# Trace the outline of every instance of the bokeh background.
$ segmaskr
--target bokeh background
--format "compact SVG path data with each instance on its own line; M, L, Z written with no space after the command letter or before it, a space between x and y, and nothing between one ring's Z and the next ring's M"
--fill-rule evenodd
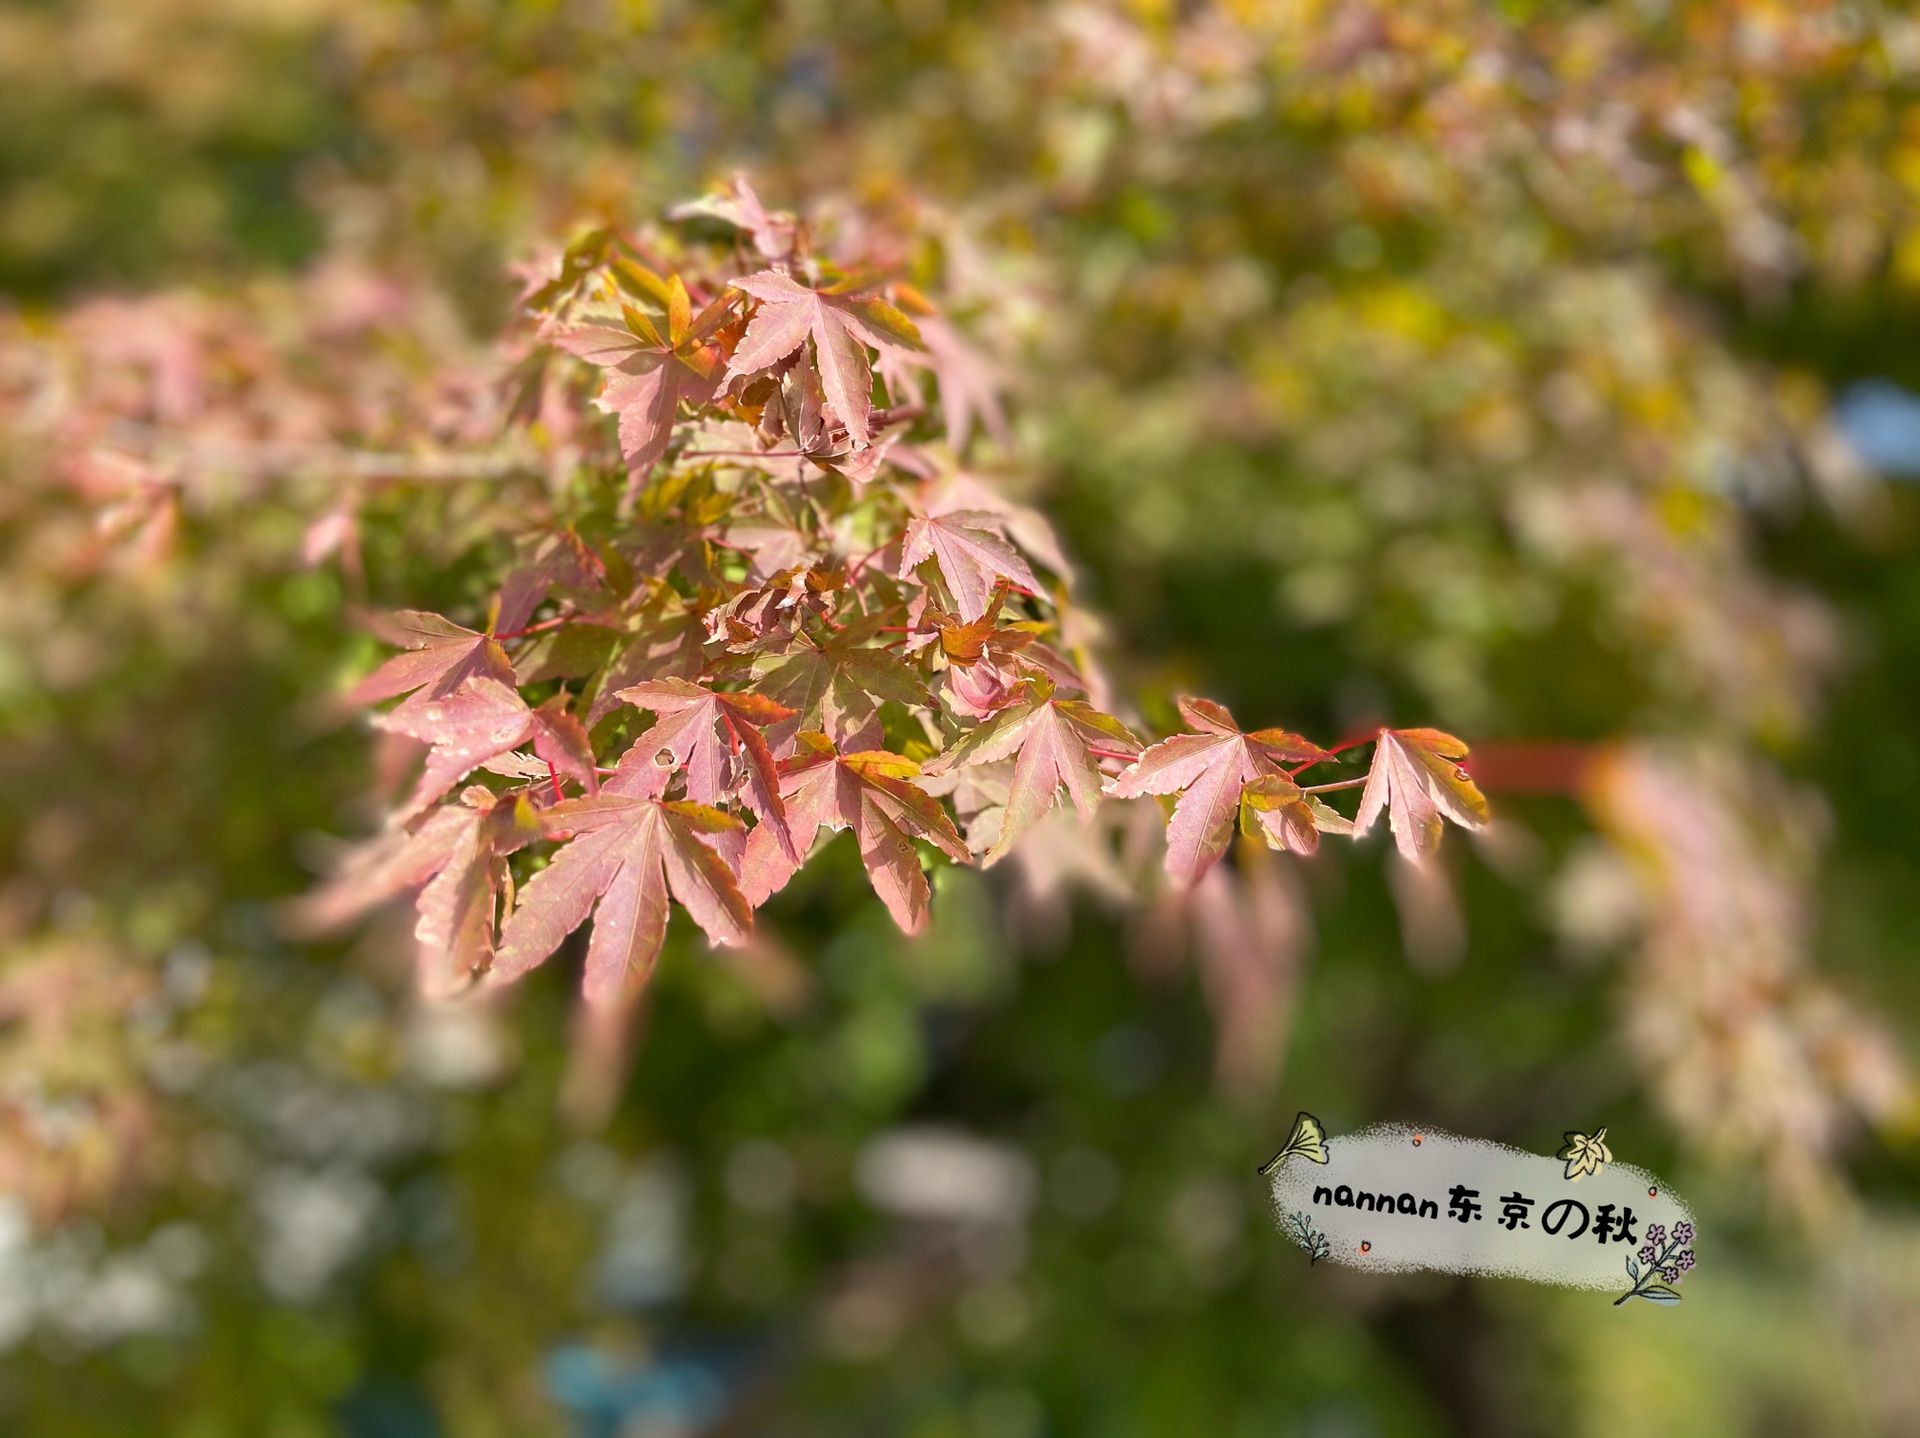
M9 0L0 16L0 1185L0 1431L42 1438L398 1438L719 1433L969 1436L1920 1433L1920 1187L1911 1071L1920 1015L1920 727L1920 22L1878 3L1031 0ZM1165 729L1176 692L1208 692L1250 722L1332 734L1381 713L1467 735L1502 822L1421 877L1372 844L1301 866L1244 852L1191 897L1163 894L1120 834L1106 862L942 874L933 931L902 942L838 848L768 909L753 953L718 957L678 930L631 1032L579 1019L559 963L501 1002L426 1008L409 996L403 916L332 945L298 941L282 918L338 838L370 824L381 754L336 698L379 652L357 615L401 604L474 615L502 565L516 493L486 465L363 475L348 449L484 446L489 353L523 262L597 218L642 219L739 169L774 203L906 214L937 235L966 321L1013 375L1014 450L988 457L1059 523L1123 689ZM1272 1225L1253 1174L1303 1106L1339 1129L1401 1117L1541 1150L1603 1122L1618 1156L1667 1174L1702 1214L1701 1260L1673 1311L1509 1283L1312 1270ZM137 476L64 462L102 410Z

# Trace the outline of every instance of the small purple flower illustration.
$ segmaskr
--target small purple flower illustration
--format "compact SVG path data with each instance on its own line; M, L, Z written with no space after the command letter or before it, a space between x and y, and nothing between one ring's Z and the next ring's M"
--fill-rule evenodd
M1691 1222L1676 1224L1670 1236L1663 1224L1648 1224L1645 1231L1648 1242L1625 1261L1631 1287L1614 1302L1617 1308L1636 1296L1660 1304L1678 1303L1681 1297L1674 1287L1696 1264L1695 1252L1688 1246L1696 1232Z

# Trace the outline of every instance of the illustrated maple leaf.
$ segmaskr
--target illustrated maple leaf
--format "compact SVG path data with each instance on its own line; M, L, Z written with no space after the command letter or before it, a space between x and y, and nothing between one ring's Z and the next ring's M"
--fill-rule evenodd
M992 763L1018 754L1009 784L999 834L984 856L990 866L1006 854L1016 840L1052 809L1062 788L1083 817L1090 817L1097 808L1105 778L1089 746L1137 756L1141 744L1119 721L1083 702L1054 698L1050 686L1033 685L1032 698L1000 712L926 765L926 773L937 776L965 766Z
M1240 817L1242 831L1250 837L1263 837L1271 847L1309 856L1317 851L1320 833L1351 834L1353 823L1314 795L1304 791L1285 774L1271 774L1249 782L1242 792Z
M885 617L877 615L847 625L820 642L805 634L786 655L760 657L754 664L758 692L794 711L794 717L769 727L767 736L777 754L786 754L798 733L807 729L823 730L837 745L850 750L878 749L883 739L877 703L889 700L913 706L929 703L927 689L916 673L890 651L865 642L879 633Z
M1244 785L1253 780L1279 773L1282 762L1305 762L1326 756L1326 751L1300 737L1275 728L1243 733L1225 707L1202 699L1180 698L1177 707L1196 732L1177 735L1151 747L1109 784L1107 792L1122 798L1181 793L1167 830L1166 872L1177 881L1191 886L1217 862L1229 844Z
M746 803L796 865L801 859L789 831L776 762L763 731L765 726L793 717L796 711L754 692L721 693L679 678L642 683L619 691L617 698L656 715L657 722L634 741L635 750L654 755L657 768L659 752L671 755L671 768L686 770L688 798L699 804L712 805L733 791L733 756L738 751Z
M503 930L491 973L503 981L515 980L542 962L592 913L595 920L586 959L582 993L591 1004L613 1004L644 981L664 941L671 898L680 902L710 939L719 945L745 942L753 915L728 864L711 841L740 832L741 821L706 806L604 792L554 805L541 816L549 833L571 831L574 835L527 884Z
M628 328L591 325L556 331L548 336L556 346L606 371L605 387L594 403L619 417L620 444L629 475L627 496L630 502L665 452L681 401L699 406L711 400L722 378L721 353L707 339L729 313L727 305L716 302L695 319L684 285L676 275L669 281L668 334L663 338L647 314L628 305L624 310Z
M733 287L761 301L730 361L728 375L750 375L779 363L812 338L816 367L825 398L845 426L854 449L864 449L872 441L871 412L872 377L867 348L918 348L922 341L909 319L883 300L833 288L822 290L805 287L779 271L768 270L730 282Z
M898 574L903 579L930 556L936 560L964 621L973 621L985 614L994 596L995 584L1002 579L1031 592L1041 588L1027 563L998 530L1005 522L1000 516L979 510L961 510L934 516L919 516L910 521L905 535Z
M820 827L852 830L874 889L900 928L909 935L922 931L928 916L931 894L912 838L926 838L959 863L971 862L967 847L940 802L911 782L920 773L917 763L884 750L839 754L825 735L810 731L800 734L797 756L785 766L782 790L792 831L803 846L808 846ZM756 905L785 885L799 865L757 828L747 841L741 879L748 898Z
M502 646L489 635L462 627L436 614L420 611L401 611L375 619L371 626L379 637L408 651L391 657L352 689L347 697L353 704L371 704L420 690L420 698L437 698L450 694L471 678L481 676L509 685L515 682L514 670Z
M1461 764L1470 753L1464 742L1439 730L1423 729L1381 730L1354 824L1354 834L1365 835L1383 810L1388 813L1390 828L1403 857L1418 863L1437 849L1446 817L1467 828L1487 824L1490 815L1486 800Z

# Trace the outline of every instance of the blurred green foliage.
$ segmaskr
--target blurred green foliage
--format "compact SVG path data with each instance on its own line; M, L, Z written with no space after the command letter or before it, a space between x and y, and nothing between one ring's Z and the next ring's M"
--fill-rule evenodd
M704 4L633 0L79 0L0 14L0 280L30 332L98 293L199 285L270 316L307 303L244 286L340 253L444 288L483 336L506 310L508 264L595 214L648 215L740 163L783 203L832 194L954 216L986 335L1024 363L1016 423L1148 719L1200 686L1255 722L1319 729L1427 716L1475 738L1705 748L1746 775L1685 792L1827 844L1802 862L1663 874L1589 953L1571 873L1619 876L1622 823L1593 796L1496 794L1512 843L1453 857L1465 948L1420 945L1423 912L1370 853L1305 874L1318 950L1281 987L1284 1069L1256 1086L1220 1084L1205 935L1077 903L1065 934L1001 875L947 875L932 934L907 946L869 900L851 851L806 874L768 912L786 956L746 976L675 928L610 1122L582 1133L561 1118L581 1053L617 1054L619 1038L574 1029L566 972L539 974L504 1008L450 1016L416 1008L383 930L341 952L289 944L271 906L305 887L316 837L365 824L371 748L325 701L374 656L351 605L477 609L505 557L469 491L381 490L363 511L364 575L300 564L301 534L334 498L324 475L187 516L162 567L70 573L47 560L93 516L15 478L37 459L9 438L0 626L0 844L8 1093L46 1096L46 1051L103 1054L54 1082L91 1104L87 1143L45 1148L9 1111L4 1182L32 1198L40 1232L4 1234L0 1426L36 1437L597 1433L561 1349L655 1378L653 1411L740 1432L972 1435L1901 1432L1915 1424L1920 1255L1910 1109L1856 1076L1871 1014L1911 1056L1919 997L1906 950L1920 917L1906 809L1920 780L1920 519L1913 491L1853 474L1825 425L1825 393L1862 376L1915 379L1908 334L1920 280L1920 30L1875 6L1400 5ZM1252 1169L1303 1105L1333 1128L1403 1116L1544 1150L1565 1127L1607 1123L1618 1154L1672 1175L1703 1213L1703 1264L1674 1313L1512 1285L1309 1270L1264 1214ZM1754 990L1798 996L1816 971L1855 1007L1804 1047L1785 1001L1778 1049L1649 1044L1645 1020L1752 946L1693 926L1680 900L1713 887L1804 896L1813 916L1771 938ZM910 1124L994 1139L1006 1208L970 1224L890 1211L861 1180L863 1152Z

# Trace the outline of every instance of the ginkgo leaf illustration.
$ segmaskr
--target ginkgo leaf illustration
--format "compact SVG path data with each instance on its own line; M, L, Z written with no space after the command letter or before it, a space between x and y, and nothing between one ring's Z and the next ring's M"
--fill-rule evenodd
M642 683L619 691L617 698L656 715L657 722L633 742L636 750L657 755L662 750L671 756L671 767L687 772L687 796L696 803L712 806L732 792L736 749L747 805L797 864L800 860L789 831L774 756L762 731L765 726L793 717L795 711L754 692L720 693L679 678Z
M872 371L866 347L918 347L921 339L910 321L883 301L874 298L804 287L782 272L768 270L730 283L761 302L730 362L729 375L750 375L784 360L811 337L818 374L826 400L847 429L854 449L864 449L871 441Z
M1470 751L1458 738L1433 729L1381 730L1367 781L1354 822L1355 836L1365 835L1383 810L1388 814L1390 827L1401 853L1410 861L1421 862L1438 847L1444 817L1469 828L1484 825L1489 817L1487 802L1461 764Z
M1089 746L1130 756L1139 753L1140 743L1122 724L1081 701L1057 699L1044 689L1026 702L1002 711L925 766L927 774L938 775L959 767L995 762L1017 754L998 836L984 857L988 866L1000 860L1016 840L1053 807L1062 788L1083 817L1091 817L1101 797L1104 778Z
M461 779L491 758L516 748L533 736L536 716L516 690L487 676L468 679L455 693L408 704L372 720L376 727L420 740L431 745L423 773L400 815L404 820L418 814Z
M1197 732L1177 735L1151 747L1109 784L1107 792L1121 798L1180 793L1168 830L1166 873L1183 884L1195 884L1217 862L1229 844L1244 785L1253 780L1281 773L1282 762L1304 763L1325 756L1325 751L1298 736L1276 729L1242 732L1226 708L1206 700L1184 698L1178 701L1180 711Z
M1314 795L1304 791L1285 774L1272 774L1248 782L1241 796L1241 827L1243 833L1264 838L1271 847L1309 856L1317 851L1320 833L1348 834L1352 832L1353 823Z
M915 517L909 524L903 544L899 573L903 579L930 556L936 560L964 621L976 621L988 610L997 580L1004 579L1031 592L1040 586L1027 563L999 531L1005 521L999 516L983 511L955 511L941 515Z
M731 869L710 840L742 829L739 820L702 805L604 793L552 806L541 818L549 832L571 831L574 836L524 888L518 905L504 926L492 971L500 980L516 979L546 959L592 912L595 924L588 946L582 994L593 1004L613 1003L645 980L664 940L671 898L681 903L713 943L742 943L751 929L752 914Z
M920 773L917 763L887 751L839 754L823 734L808 732L799 736L799 752L786 767L783 789L790 825L799 844L807 848L820 827L852 830L875 891L904 933L916 934L925 926L931 894L912 839L926 838L959 863L970 863L970 852L939 801L910 782ZM744 890L755 905L783 887L799 866L758 828L748 839L742 869Z
M502 646L489 635L465 628L436 614L420 611L402 611L374 620L373 627L380 637L407 650L390 658L348 692L349 703L370 704L419 690L423 698L436 698L452 693L469 679L480 675L509 685L515 682L514 670Z

